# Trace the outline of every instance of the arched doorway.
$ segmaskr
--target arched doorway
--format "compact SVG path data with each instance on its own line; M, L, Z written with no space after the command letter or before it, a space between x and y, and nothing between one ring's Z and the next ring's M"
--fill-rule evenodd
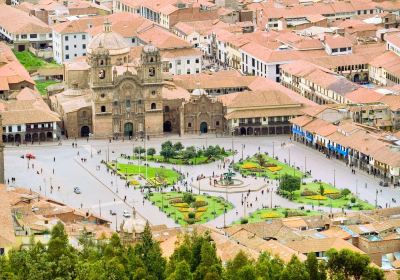
M5 144L7 141L7 136L6 135L2 135L2 139Z
M52 140L53 138L53 133L51 132L47 132L47 136L46 134L47 138L47 140Z
M81 137L88 137L90 132L90 128L87 126L82 126L81 129Z
M356 83L360 83L360 76L358 73L354 75L354 82Z
M206 122L202 122L200 125L200 132L203 133L207 133L208 131L208 126Z
M21 143L21 135L20 134L16 134L15 137L15 142L17 143Z
M32 141L37 142L39 139L37 132L36 134L35 132L32 136Z
M133 124L131 122L127 122L126 124L125 122L124 129L124 136L131 137L133 136Z
M242 127L240 129L240 135L246 135L246 128Z
M8 134L8 142L13 143L14 141L14 135L10 134L9 136Z
M31 142L31 133L30 135L29 133L25 135L25 141L27 142Z
M252 127L248 127L247 131L247 135L253 135L253 128Z
M40 141L46 141L46 136L44 132L41 132L39 137L40 139Z
M163 127L163 131L166 132L171 132L172 130L172 125L170 121L166 121L165 123L164 121Z

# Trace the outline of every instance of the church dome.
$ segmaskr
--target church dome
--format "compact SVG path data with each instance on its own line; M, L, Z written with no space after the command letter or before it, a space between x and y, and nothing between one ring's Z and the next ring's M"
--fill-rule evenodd
M100 33L93 37L89 44L88 49L88 54L92 53L95 49L99 48L103 48L109 51L109 55L117 55L129 53L130 49L129 45L123 37L119 34L111 31L111 23L105 21L104 25L104 29L102 33Z

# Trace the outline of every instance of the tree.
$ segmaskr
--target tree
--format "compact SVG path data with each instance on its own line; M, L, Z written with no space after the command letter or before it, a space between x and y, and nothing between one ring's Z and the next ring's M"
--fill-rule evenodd
M245 267L252 266L252 262L248 259L247 255L242 251L240 251L235 257L233 260L227 262L226 273L227 278L233 280L237 280L242 279L239 275L239 271ZM255 276L255 272L254 270L254 274Z
M145 147L139 146L138 146L134 148L134 153L138 155L140 155L146 152L147 151L143 148Z
M190 270L189 266L186 261L182 261L178 263L175 270L167 279L168 280L192 280L193 278L192 274Z
M345 197L343 198L347 198L348 195L352 193L351 192L348 188L344 188L346 189L341 190L341 195Z
M166 265L166 261L162 256L160 247L158 243L153 240L151 231L150 226L147 221L139 243L135 246L136 253L142 261L149 275L154 278L159 280L164 279L164 274Z
M184 150L183 150L181 154L183 159L188 160L189 160L196 157L196 150L194 146L189 146L191 147L188 147Z
M155 155L156 153L156 152L155 148L148 148L147 151L147 155L151 157Z
M343 274L344 278L348 279L352 276L355 280L359 280L368 268L370 261L369 257L366 255L362 255L358 253L345 249L338 251L334 249L331 249L326 252L328 258L327 267L331 278L337 274Z
M11 280L15 279L14 275L13 274L11 271L11 267L6 257L4 256L0 256L0 280Z
M378 268L370 266L368 266L364 271L362 275L362 280L384 280L385 278L383 271Z
M301 185L301 181L300 177L294 176L288 174L284 174L281 178L279 188L282 190L290 193L291 198L293 198L293 192L300 189Z
M182 200L184 202L188 204L189 205L195 201L195 197L190 193L184 193Z
M323 196L325 192L325 188L324 188L323 184L320 183L319 186L319 192L321 196Z
M184 149L184 147L181 142L176 142L173 146L174 150L177 152L178 152Z
M314 253L310 253L307 255L307 259L305 263L306 268L310 276L310 279L314 280L324 280L326 279L325 268L323 264L319 264L317 259Z
M172 158L176 156L176 152L173 146L171 141L167 141L163 143L162 142L161 148L160 155L162 155L167 162L168 162L170 158Z
M276 257L272 257L269 253L263 252L259 257L255 265L256 270L257 274L261 279L266 280L272 280L279 279L284 267L284 264L282 260Z
M287 265L282 272L280 279L281 280L313 280L315 279L311 279L309 274L304 264L305 263L300 262L296 255L293 255L290 261Z
M256 154L256 159L258 163L261 167L265 166L266 162L266 160L264 156L260 153Z

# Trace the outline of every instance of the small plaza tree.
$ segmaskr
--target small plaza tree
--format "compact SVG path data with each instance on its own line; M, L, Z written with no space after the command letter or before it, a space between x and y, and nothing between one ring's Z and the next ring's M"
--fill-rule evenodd
M300 189L301 184L301 180L300 177L294 176L288 174L284 174L281 178L279 187L281 191L282 190L290 193L290 197L292 200L293 196L293 192Z
M156 152L155 148L148 148L147 151L147 155L151 157L155 155L156 153Z

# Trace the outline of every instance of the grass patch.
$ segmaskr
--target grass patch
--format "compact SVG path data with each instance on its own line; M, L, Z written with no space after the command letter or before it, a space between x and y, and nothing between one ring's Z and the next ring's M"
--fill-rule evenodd
M173 192L169 192L167 193L150 193L147 198L156 206L179 224L181 225L196 224L202 224L214 219L224 213L226 207L226 211L233 209L233 205L222 198L210 196L192 194L196 202L205 201L201 207L192 207L181 201L185 193ZM195 218L188 218L191 214Z
M36 86L38 90L42 96L47 96L47 87L51 85L59 83L58 81L52 80L47 80L39 81L40 80L36 81L35 80Z
M254 156L239 162L234 165L234 169L239 172L243 175L249 176L266 177L273 179L277 179L284 174L295 175L293 176L303 177L304 173L299 170L288 165L264 154L261 155L264 161L262 166L256 156Z
M147 171L148 181L153 187L161 186L165 183L166 184L171 185L175 183L179 180L180 175L173 170L165 168L155 167L147 167ZM127 175L129 181L133 176L139 175L145 178L146 174L146 167L144 166L130 164L118 163L117 170L118 174L125 179ZM116 165L115 163L109 163L108 166L115 169Z
M322 206L336 208L342 208L354 210L367 210L374 209L374 206L356 197L351 194L347 196L341 195L341 190L336 188L332 185L327 183L314 183L309 183L305 185L301 185L300 190L293 192L293 201L299 203L317 206ZM324 193L322 195L320 192L320 185L322 185L324 189ZM354 203L351 202L352 198L353 198Z
M160 155L155 155L153 156L147 156L147 160L150 161L163 163L167 163L181 165L197 165L209 163L214 162L218 160L222 159L226 156L208 158L204 156L198 156L194 158L187 160L178 157L174 158L170 158L167 162L164 157ZM130 159L135 160L139 159L140 158L136 156L134 157L130 157ZM144 154L141 158L143 161L145 158Z
M37 57L32 53L28 51L24 51L20 52L14 51L15 56L16 56L19 61L29 72L34 71L35 71L40 68L44 67L48 67L48 68L52 67L59 66L57 63L53 62L48 62L41 58Z
M248 221L248 223L253 223L260 222L277 218L293 217L302 216L307 216L320 215L321 213L317 211L305 210L294 209L284 208L268 208L266 209L261 209L251 213L251 214L246 217ZM239 224L240 220L234 222L234 224Z

